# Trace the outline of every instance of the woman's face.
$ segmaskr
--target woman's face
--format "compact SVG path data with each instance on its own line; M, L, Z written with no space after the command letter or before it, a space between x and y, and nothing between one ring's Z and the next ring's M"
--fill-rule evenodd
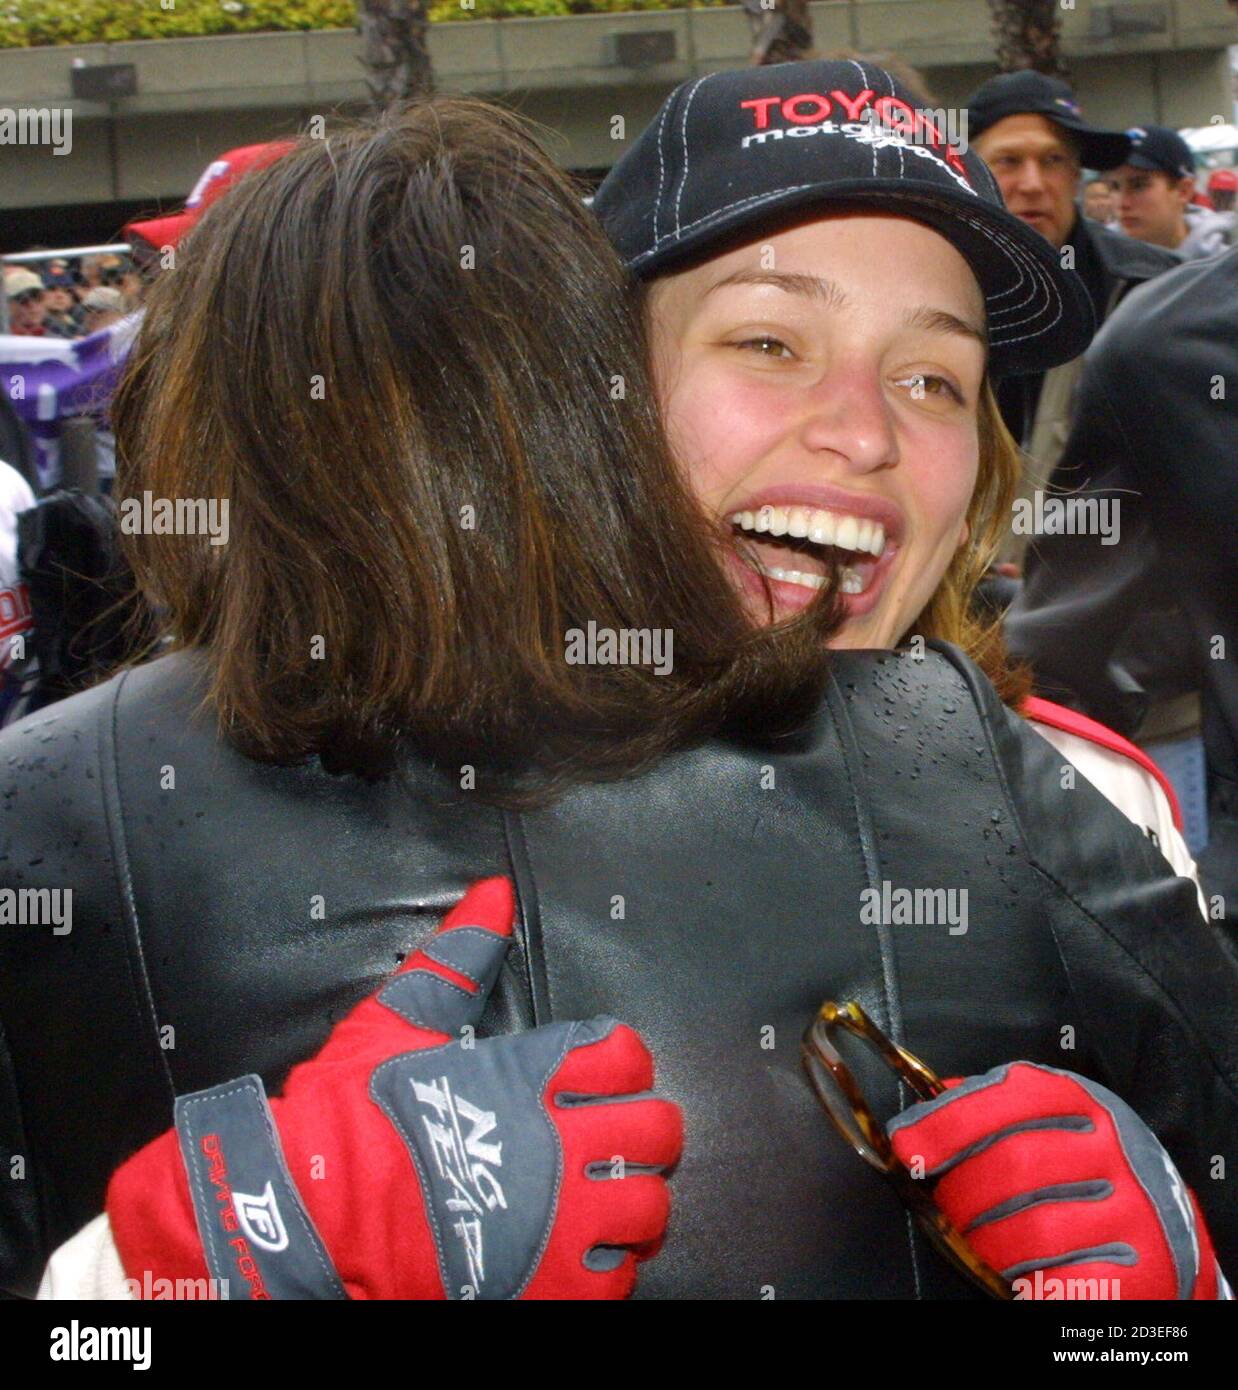
M653 283L649 297L655 378L672 445L703 505L749 541L754 562L736 551L728 558L734 577L759 621L768 619L764 588L753 562L770 574L778 620L805 608L820 587L830 545L844 562L845 623L831 646L885 648L895 645L926 605L967 533L966 515L978 469L977 411L986 363L984 302L978 284L959 252L935 231L895 215L836 214L778 233Z

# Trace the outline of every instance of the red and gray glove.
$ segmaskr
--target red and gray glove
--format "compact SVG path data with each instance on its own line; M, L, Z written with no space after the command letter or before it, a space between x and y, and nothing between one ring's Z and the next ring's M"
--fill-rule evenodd
M281 1097L269 1101L255 1075L177 1099L174 1127L134 1155L112 1176L106 1206L115 1243L129 1278L216 1278L233 1298L620 1298L632 1292L636 1262L657 1252L670 1204L663 1172L679 1158L683 1130L677 1106L647 1094L653 1083L653 1060L635 1032L609 1018L551 1024L525 1033L474 1041L471 1036L510 944L514 911L511 884L497 877L475 884L425 945L335 1027L318 1056L291 1071Z
M1036 1270L1064 1280L1117 1280L1123 1299L1209 1300L1230 1297L1199 1206L1159 1141L1128 1105L1101 1085L1069 1072L1021 1061L950 1083L947 1093L903 1110L887 1127L896 1154L916 1175L937 1183L932 1198L981 1258L1010 1280L1025 1278L1034 1288Z

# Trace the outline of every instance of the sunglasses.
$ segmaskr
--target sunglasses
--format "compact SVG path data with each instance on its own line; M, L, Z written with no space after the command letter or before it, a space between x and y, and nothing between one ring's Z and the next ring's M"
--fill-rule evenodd
M885 1128L877 1118L835 1043L839 1034L848 1033L871 1047L920 1100L930 1100L947 1090L938 1076L921 1060L889 1039L854 1000L840 1004L827 1000L804 1035L800 1052L816 1093L836 1129L860 1157L890 1181L904 1206L909 1210L932 1244L955 1268L993 1298L1012 1301L1014 1294L1010 1283L980 1258L931 1198L931 1190L924 1180L915 1178L895 1152Z
M20 293L12 297L14 303L21 305L26 305L41 300L43 294L43 290L32 289Z

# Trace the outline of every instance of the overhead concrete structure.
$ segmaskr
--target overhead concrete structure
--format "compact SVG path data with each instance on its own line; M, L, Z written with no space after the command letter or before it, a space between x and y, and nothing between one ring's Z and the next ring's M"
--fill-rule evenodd
M253 35L0 51L0 100L9 108L60 108L72 110L72 149L62 156L41 145L0 144L0 210L9 250L18 209L42 210L41 227L57 206L98 204L99 215L182 199L212 157L225 149L293 132L314 116L359 105L365 96L355 34L339 31ZM746 61L750 29L741 8L737 7L435 24L429 29L432 59L440 88L502 100L548 126L547 146L566 166L595 172L610 166L676 82ZM1089 119L1121 126L1143 121L1197 127L1234 119L1233 90L1226 46L1238 42L1238 19L1225 0L1179 0L1110 4L1063 1L1064 54ZM937 106L953 106L994 70L989 10L983 0L821 0L811 6L818 52L844 47L867 52L893 52L922 71ZM133 64L137 92L109 103L72 98L72 68L103 64Z

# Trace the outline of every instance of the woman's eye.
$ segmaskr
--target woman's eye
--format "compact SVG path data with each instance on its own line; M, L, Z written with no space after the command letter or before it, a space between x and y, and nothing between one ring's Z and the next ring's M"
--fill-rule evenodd
M757 352L758 354L775 358L793 355L787 345L780 340L770 335L760 335L760 336L744 340L735 345L739 348Z
M910 387L914 398L924 398L931 395L949 399L960 405L965 404L963 394L947 379L939 375L923 374L914 374L896 382L897 385Z

